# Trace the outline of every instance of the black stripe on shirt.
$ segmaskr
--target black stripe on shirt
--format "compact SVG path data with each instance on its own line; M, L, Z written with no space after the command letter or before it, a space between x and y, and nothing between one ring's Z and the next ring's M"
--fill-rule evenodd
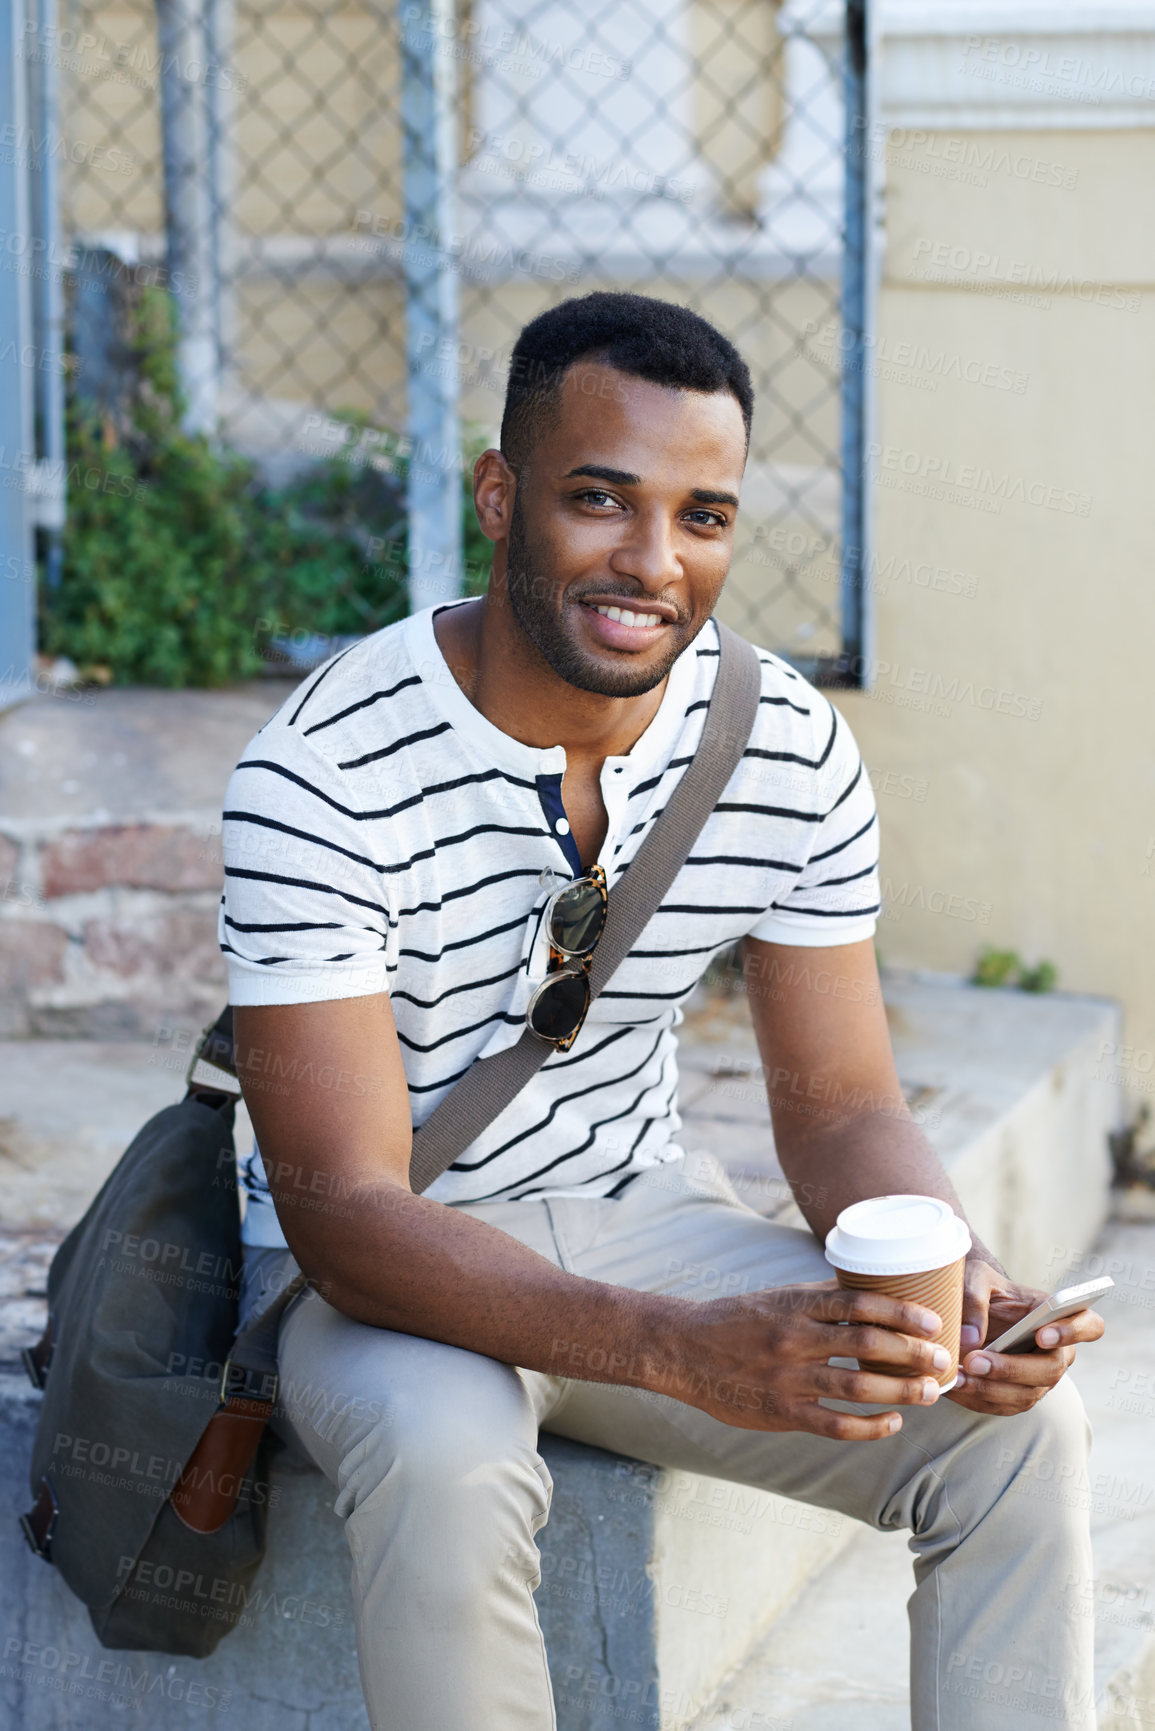
M358 645L353 643L341 652L322 670L288 722L288 727L294 727L304 708L312 696L331 671Z
M451 723L443 721L427 729L419 730L375 751L367 753L356 759L338 762L337 767L343 771L356 770L369 764L378 762L420 742L442 735L451 729Z
M386 690L379 690L337 712L333 715L304 729L305 737L345 719L350 715L394 696L399 692L407 688L422 683L420 675L412 674L403 679L396 685Z

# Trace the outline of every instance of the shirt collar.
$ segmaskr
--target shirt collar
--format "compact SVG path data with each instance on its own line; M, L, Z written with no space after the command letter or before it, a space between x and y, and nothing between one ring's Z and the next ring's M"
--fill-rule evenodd
M428 698L463 739L495 766L531 780L542 774L565 773L566 757L564 746L538 747L519 742L489 721L465 696L445 660L434 633L433 620L441 605L412 614L405 622L406 643L413 666L423 681ZM717 635L712 623L673 663L659 709L627 755L606 760L608 765L622 764L637 775L666 763L673 753L697 684L697 646L702 637L712 644Z

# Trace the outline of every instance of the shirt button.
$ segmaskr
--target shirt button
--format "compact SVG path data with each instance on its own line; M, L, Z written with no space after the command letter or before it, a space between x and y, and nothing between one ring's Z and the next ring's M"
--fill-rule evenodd
M563 836L570 834L570 826L568 821L565 817L561 817L556 821L555 828L557 833Z

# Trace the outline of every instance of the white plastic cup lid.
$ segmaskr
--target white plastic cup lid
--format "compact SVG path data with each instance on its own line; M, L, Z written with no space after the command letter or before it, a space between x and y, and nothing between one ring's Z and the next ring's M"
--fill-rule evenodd
M971 1248L971 1238L965 1223L943 1199L919 1195L901 1194L865 1199L842 1210L826 1240L826 1258L834 1267L853 1273L876 1275L902 1275L928 1271L954 1263Z

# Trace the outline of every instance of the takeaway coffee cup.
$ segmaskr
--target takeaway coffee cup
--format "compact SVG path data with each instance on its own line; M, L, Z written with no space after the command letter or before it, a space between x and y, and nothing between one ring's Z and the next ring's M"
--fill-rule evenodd
M970 1231L945 1200L922 1195L886 1195L857 1202L842 1211L826 1240L826 1256L843 1288L881 1291L893 1297L922 1304L941 1316L942 1328L933 1341L946 1347L951 1355L951 1365L937 1378L943 1389L953 1387L957 1379L961 1326L964 1261L971 1244ZM865 1370L909 1377L910 1369L890 1363L862 1360L859 1365Z

